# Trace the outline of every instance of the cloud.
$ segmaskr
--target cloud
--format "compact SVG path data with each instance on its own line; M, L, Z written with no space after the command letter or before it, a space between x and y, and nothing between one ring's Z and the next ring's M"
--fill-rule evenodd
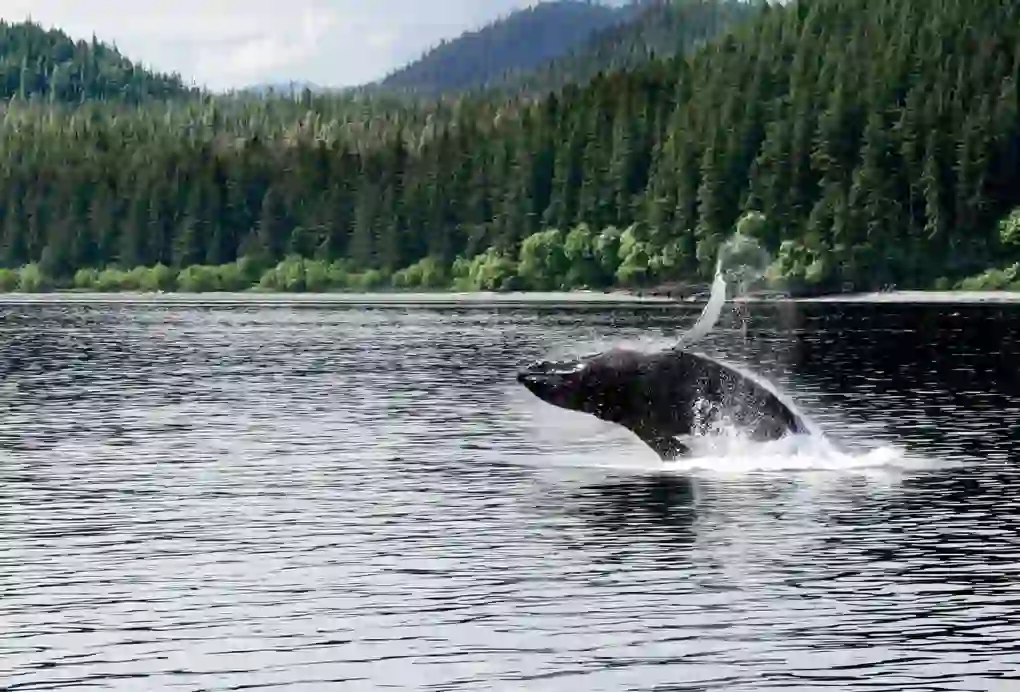
M271 31L264 30L250 33L237 40L212 42L198 46L194 70L201 75L215 75L216 86L230 86L250 83L266 75L290 68L315 57L328 33L338 22L338 12L324 7L306 7L301 10L297 24L280 26Z
M89 38L94 32L99 39L115 43L126 56L158 70L179 73L187 80L216 89L243 86L257 81L306 80L325 85L341 86L368 82L415 58L442 38L453 38L462 31L476 27L515 8L533 4L534 0L271 0L175 0L171 2L139 0L0 0L0 18L18 22L31 15L36 22L64 30L76 38Z
M390 48L395 44L399 37L395 31L384 30L371 33L366 36L366 44L371 47L376 48Z

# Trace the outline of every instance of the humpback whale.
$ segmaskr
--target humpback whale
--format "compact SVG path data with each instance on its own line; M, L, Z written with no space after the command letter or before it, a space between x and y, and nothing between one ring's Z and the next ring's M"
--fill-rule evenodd
M536 362L518 373L517 380L541 400L559 407L584 413L627 428L666 461L687 453L690 449L677 437L706 432L714 424L725 421L744 431L756 441L779 439L787 435L810 432L804 420L765 385L702 353L691 352L690 347L713 328L726 301L727 275L723 265L724 246L720 252L710 297L697 321L673 348L651 353L619 348L572 360ZM733 243L748 245L748 240L738 234Z
M688 453L688 447L677 438L706 430L714 423L724 420L747 432L752 439L760 441L778 439L788 434L807 433L808 429L803 419L766 387L707 355L674 348L652 353L618 348L573 360L536 362L518 373L517 380L541 400L559 407L584 413L627 428L666 461Z

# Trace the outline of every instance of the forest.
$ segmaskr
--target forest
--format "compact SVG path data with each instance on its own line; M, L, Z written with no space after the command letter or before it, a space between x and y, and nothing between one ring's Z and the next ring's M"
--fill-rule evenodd
M123 69L123 97L81 100L82 86L57 91L47 80L65 68L43 68L35 88L21 88L0 107L0 291L74 287L104 290L364 290L384 288L546 289L636 287L709 278L719 244L742 218L775 259L769 276L796 293L883 288L1020 287L1020 96L1020 5L998 0L804 0L783 5L763 4L692 49L573 82L544 94L496 92L416 98L385 94L299 95L292 99L260 99L159 91L168 79ZM135 98L147 90L159 98Z

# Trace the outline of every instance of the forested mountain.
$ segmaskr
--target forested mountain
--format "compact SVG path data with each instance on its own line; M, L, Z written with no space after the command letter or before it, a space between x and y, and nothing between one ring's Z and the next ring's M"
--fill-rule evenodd
M178 75L162 75L141 68L120 54L117 50L94 38L90 41L75 41L61 31L44 29L34 22L8 23L0 20L0 98L9 99L13 97L28 98L37 97L56 102L79 102L87 100L114 100L122 102L137 102L149 99L161 99L196 95L197 91L186 87Z
M509 92L541 93L560 88L567 84L587 82L599 72L633 69L653 59L666 59L689 52L736 22L750 18L760 11L760 0L644 0L631 6L633 17L595 33L565 53L532 69L509 72L489 82L487 86Z
M633 6L616 7L580 0L553 0L515 11L479 29L467 32L449 42L445 40L414 62L390 74L378 83L378 88L430 95L460 91L485 86L511 72L527 72L568 51L598 31L630 19L636 11Z
M40 286L44 277L78 276L78 285L243 286L261 278L266 287L457 285L478 288L635 284L709 276L718 246L744 212L760 212L757 223L745 223L776 258L775 273L804 286L818 288L945 285L994 267L1009 269L990 277L1001 285L1015 280L1020 250L1020 185L1020 4L958 0L802 0L794 4L766 7L689 55L600 76L540 100L465 98L415 105L307 95L287 101L205 101L132 109L99 104L72 109L13 103L0 123L0 262L9 267L39 262L0 279L2 285ZM133 274L97 273L106 266L157 268Z

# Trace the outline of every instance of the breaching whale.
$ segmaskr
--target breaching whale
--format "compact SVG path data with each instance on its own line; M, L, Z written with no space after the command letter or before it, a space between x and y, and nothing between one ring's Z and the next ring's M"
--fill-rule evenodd
M708 333L717 321L726 298L726 278L720 257L709 299L697 321L673 348L651 353L618 348L574 360L538 362L518 373L518 381L543 401L562 408L582 412L628 428L665 460L687 453L689 448L677 437L696 434L723 420L740 429L757 441L780 439L788 434L809 433L805 421L763 384L704 354L690 351L690 346Z
M688 452L687 446L676 437L694 434L723 419L759 441L779 439L789 433L808 433L806 423L768 388L709 356L676 348L650 353L618 348L574 360L538 362L518 373L518 381L543 401L562 408L586 413L629 429L666 461Z

